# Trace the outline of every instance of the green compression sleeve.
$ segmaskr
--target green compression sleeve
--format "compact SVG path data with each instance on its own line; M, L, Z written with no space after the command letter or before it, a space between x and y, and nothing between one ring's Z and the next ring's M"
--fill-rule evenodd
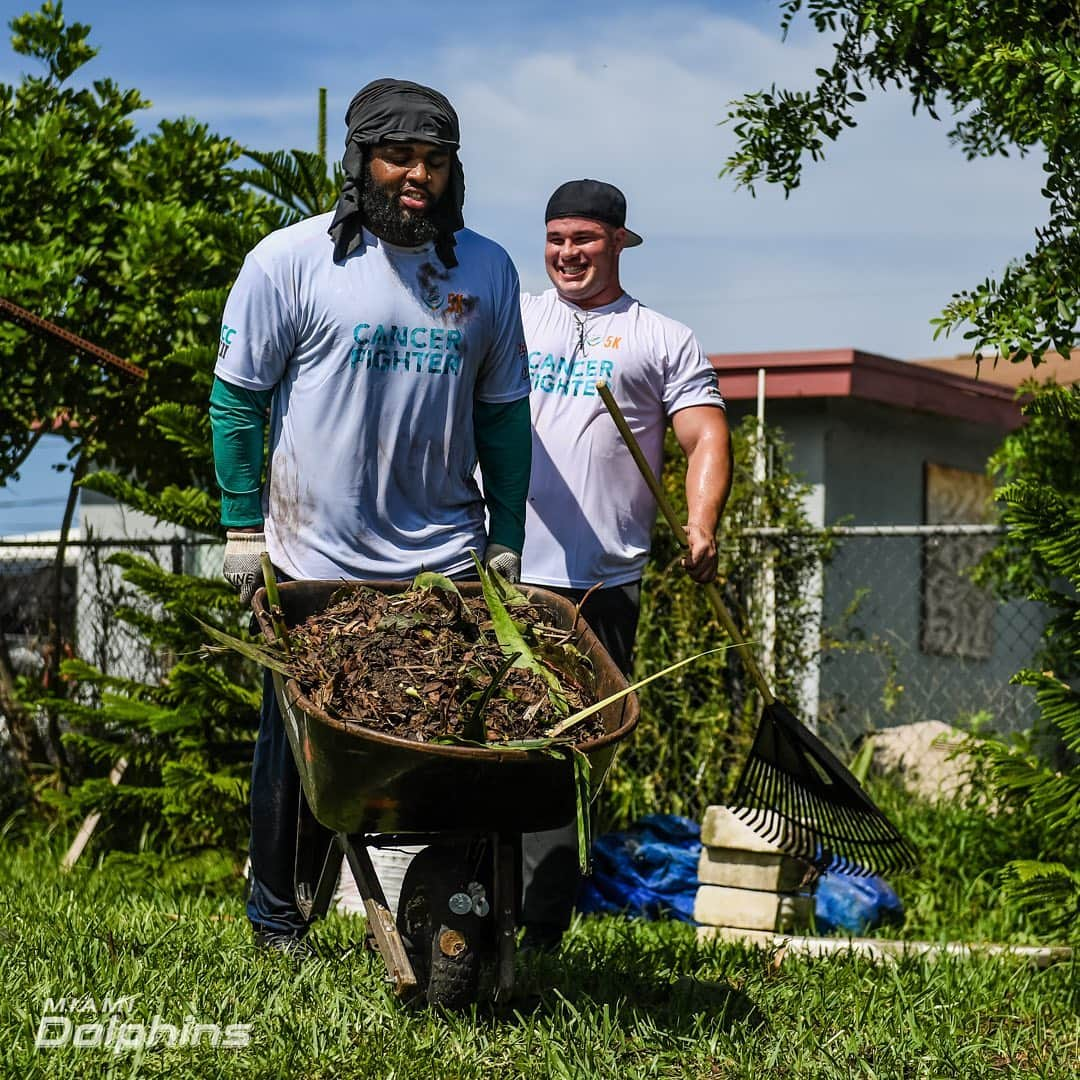
M524 541L525 507L531 468L531 427L529 397L512 402L492 404L477 401L474 405L474 424L477 453L489 516L489 542L499 544L521 553Z
M210 397L210 414L216 477L221 491L221 523L228 527L256 526L263 524L261 500L262 473L267 410L274 391L245 389L215 377Z

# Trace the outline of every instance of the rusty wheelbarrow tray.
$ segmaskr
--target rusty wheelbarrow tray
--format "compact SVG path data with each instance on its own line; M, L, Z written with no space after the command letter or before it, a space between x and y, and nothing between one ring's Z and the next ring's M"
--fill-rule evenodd
M273 673L273 681L303 790L297 857L297 901L307 918L317 918L328 909L342 856L347 858L365 903L370 926L399 995L416 985L415 977L367 853L367 846L422 838L486 836L492 839L496 922L499 948L497 997L510 993L512 977L520 833L557 828L572 820L577 809L573 762L538 750L471 747L415 742L337 719L315 706L296 681ZM523 592L559 627L571 632L571 642L592 661L598 700L625 688L626 680L591 630L565 598L539 587L521 586ZM602 710L604 734L577 747L589 759L591 796L596 796L615 755L616 744L634 730L639 713L636 695L630 694ZM361 586L392 594L408 589L406 582L294 581L279 585L282 614L290 627L325 609L338 591ZM263 637L274 640L266 591L260 588L252 603ZM317 823L335 835L335 844L319 846ZM466 597L481 595L479 582L456 583Z

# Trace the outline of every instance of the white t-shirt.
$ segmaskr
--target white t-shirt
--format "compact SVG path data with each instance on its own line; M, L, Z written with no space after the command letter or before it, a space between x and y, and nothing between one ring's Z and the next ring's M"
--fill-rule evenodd
M626 293L610 305L585 311L565 301L552 289L538 296L523 293L521 301L532 386L533 452L522 567L522 580L539 585L588 588L600 581L607 588L640 579L648 554L657 505L595 388L596 381L606 380L656 475L661 471L666 420L675 412L693 405L724 406L714 370L688 327L647 308Z
M475 479L474 400L500 404L525 397L529 387L515 268L502 247L466 229L457 233L458 266L447 272L430 246L397 248L365 232L366 249L336 264L327 230L333 215L326 213L268 235L247 257L226 303L216 376L249 390L275 388L271 413L270 459L263 501L267 546L274 564L294 578L324 579L409 578L423 568L450 574L471 567L470 548L481 554L485 543L484 506Z

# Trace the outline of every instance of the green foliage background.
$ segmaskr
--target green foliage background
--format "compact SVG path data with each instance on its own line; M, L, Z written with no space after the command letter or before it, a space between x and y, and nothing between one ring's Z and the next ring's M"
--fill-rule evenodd
M1027 388L1034 395L1025 407L1030 422L1007 439L991 463L1002 485L996 493L1004 504L1003 520L1010 530L1006 539L983 565L981 574L1005 596L1027 595L1046 603L1053 614L1044 632L1043 647L1032 668L1019 672L1013 681L1034 687L1041 722L1026 738L1008 744L992 740L971 743L968 747L988 770L996 797L1005 807L1036 816L1044 830L1041 843L1005 866L1005 895L1080 941L1080 387L1049 386Z
M151 415L158 404L204 402L208 375L196 347L216 340L220 311L211 300L216 289L227 287L237 269L236 257L268 229L273 209L230 167L241 148L190 117L164 121L147 134L138 134L135 117L150 104L138 92L101 77L87 84L81 68L96 55L86 25L65 20L62 4L47 2L37 11L11 20L13 50L37 64L40 73L25 75L19 84L0 87L0 294L148 370L144 380L75 353L67 344L0 322L0 446L0 482L14 473L47 426L33 431L34 420L54 421L54 431L72 442L72 457L135 475L157 488L193 481L189 462L165 452Z
M249 155L252 168L234 167L242 148L190 119L164 121L149 135L138 135L133 116L149 102L103 78L82 86L82 68L95 54L88 26L65 20L62 4L50 2L11 21L13 48L44 69L0 90L0 293L140 365L148 375L141 381L3 321L0 330L0 481L15 473L36 440L31 421L55 416L83 470L97 466L82 484L183 530L217 536L220 528L207 408L224 299L247 251L271 229L328 208L335 188L321 157L301 151ZM194 858L208 845L238 852L247 833L247 788L259 696L259 672L232 657L203 656L204 633L190 617L193 612L239 634L248 620L225 581L163 571L151 560L123 553L109 560L121 571L129 596L116 613L162 661L166 677L153 683L110 677L79 659L62 664L62 695L27 677L17 681L23 792L73 823L92 810L102 813L115 842L158 845ZM120 758L129 764L119 787L105 778ZM54 737L34 742L44 714Z

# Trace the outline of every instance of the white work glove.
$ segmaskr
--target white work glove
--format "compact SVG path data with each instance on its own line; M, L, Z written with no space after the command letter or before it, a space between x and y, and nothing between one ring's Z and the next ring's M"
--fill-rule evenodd
M505 546L498 544L489 544L485 552L484 564L486 569L495 569L507 582L516 583L520 582L521 566L521 559L520 554Z
M253 596L262 583L261 554L267 550L263 531L254 532L229 530L226 534L226 544L222 568L222 576L237 590L241 602L246 606L250 605Z

